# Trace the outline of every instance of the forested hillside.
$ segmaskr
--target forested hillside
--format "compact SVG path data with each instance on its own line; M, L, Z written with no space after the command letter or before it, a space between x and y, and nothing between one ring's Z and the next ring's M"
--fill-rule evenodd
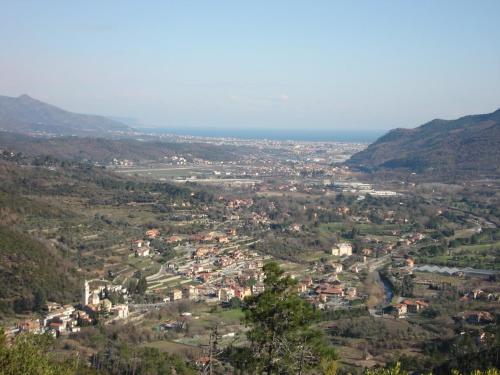
M223 145L213 145L205 143L180 143L157 141L141 141L130 139L113 140L102 138L65 137L45 138L37 138L9 132L0 132L0 150L17 153L22 153L30 156L43 155L49 155L61 159L77 161L87 160L93 162L108 163L115 159L126 159L134 161L152 160L157 161L164 161L164 158L179 155L189 158L198 158L207 160L220 161L237 160L245 149Z
M0 283L0 319L9 315L37 311L45 300L65 303L78 301L80 296L79 282L85 275L94 274L102 276L102 266L110 256L104 248L122 244L126 239L142 231L137 226L130 205L139 202L152 206L155 212L161 213L167 208L155 202L160 198L165 201L186 200L198 201L210 199L210 195L201 191L195 194L192 189L174 185L123 178L91 165L61 161L52 158L44 159L22 157L19 161L0 161L0 173L2 180L0 187ZM124 215L121 219L99 213L120 206Z
M74 268L68 258L64 259L59 250L46 241L36 240L26 233L19 232L0 224L0 282L2 286L0 290L0 314L8 314L14 311L18 313L41 310L46 300L56 301L61 303L74 301L77 291L77 280Z
M443 120L437 119L414 129L396 129L391 131L372 144L366 149L352 156L346 164L370 171L384 169L404 169L409 171L431 175L442 178L464 176L478 176L491 177L500 175L500 122L500 110L489 114L467 116L454 120Z

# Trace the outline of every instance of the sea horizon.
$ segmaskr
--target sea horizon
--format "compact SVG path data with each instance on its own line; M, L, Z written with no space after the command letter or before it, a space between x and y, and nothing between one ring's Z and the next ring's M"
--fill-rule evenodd
M218 138L253 139L264 139L282 141L290 140L295 141L332 142L348 142L371 143L388 131L382 130L340 130L316 129L312 130L298 129L289 130L283 129L234 129L212 128L162 128L135 128L139 131L157 134L170 134L180 136L209 137Z

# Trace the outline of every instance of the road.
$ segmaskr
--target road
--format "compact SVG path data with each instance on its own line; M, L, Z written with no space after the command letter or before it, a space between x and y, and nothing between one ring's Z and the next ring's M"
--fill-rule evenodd
M368 260L366 263L359 262L354 264L359 268L357 269L361 270L366 269L371 272L374 271L381 269L382 267L391 262L391 256L389 255L385 255L385 256Z

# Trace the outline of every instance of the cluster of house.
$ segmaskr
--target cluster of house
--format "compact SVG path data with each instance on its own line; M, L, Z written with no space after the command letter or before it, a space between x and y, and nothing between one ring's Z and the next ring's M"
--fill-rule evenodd
M464 321L470 324L481 325L490 324L495 322L495 316L491 313L487 311L466 311L460 313L452 318L456 321Z
M133 166L134 164L134 162L126 159L121 159L121 160L114 158L111 163L112 165L119 166Z
M252 260L252 256L257 255L236 250L216 260L215 264L219 266L222 264L228 264L227 257L234 262L239 262L241 268L236 268L226 276L218 272L212 283L210 277L212 273L205 272L199 265L195 265L193 277L207 285L198 286L198 293L192 290L186 291L184 287L183 297L191 299L203 299L207 297L215 296L220 302L228 302L234 297L242 299L253 294L261 293L264 289L264 274L262 271L263 262L260 260Z
M48 333L56 337L62 334L79 332L81 326L92 323L92 320L86 312L78 309L71 305L62 305L52 302L47 302L47 312L42 318L36 319L29 319L19 322L18 326L13 328L6 333L14 334L26 332L35 334Z
M236 229L229 229L224 232L203 232L188 236L184 235L173 235L162 240L172 244L184 242L187 249L193 245L191 257L186 264L179 266L173 266L177 275L191 278L193 282L188 285L180 286L169 289L165 296L165 289L159 285L156 291L153 287L150 292L161 293L165 302L184 299L193 300L228 302L234 297L242 299L250 295L259 293L264 290L262 266L263 262L258 253L243 249L238 246L223 246L231 241L236 235ZM298 292L319 308L324 309L336 308L341 304L347 304L354 299L359 298L356 288L341 283L336 276L343 271L343 265L339 263L333 263L328 267L327 274L333 272L334 277L318 280L314 283L309 276L297 284ZM331 250L332 255L341 258L352 257L353 251L351 244L344 241L335 245ZM145 235L146 240L140 240L135 248L136 255L140 256L142 249L150 249L149 240L160 237L160 231L151 228ZM252 200L235 200L227 200L228 207L235 209L248 206L253 204ZM300 231L300 224L292 224L288 230Z
M462 297L459 299L462 301L474 300L491 301L496 301L500 300L500 295L480 289L474 289L472 290L464 293Z
M169 291L167 300L174 301L182 299L197 300L217 300L222 303L227 303L234 298L243 299L248 296L264 292L264 274L262 270L263 260L246 259L241 268L235 269L235 274L230 276L217 274L213 281L203 284L185 286L181 288L176 288ZM338 280L337 275L342 272L342 264L333 263L333 276L313 280L309 275L297 283L297 292L320 309L333 309L358 297L356 287L346 285ZM206 268L197 264L193 268L193 278L200 280L199 275L205 273Z
M81 305L84 311L96 313L110 313L118 318L127 318L129 313L127 301L128 296L128 292L126 288L120 285L115 285L107 284L98 286L91 291L90 288L89 281L85 280L83 289ZM113 293L119 294L124 302L125 303L113 304L108 297Z
M254 224L258 224L267 225L270 221L267 215L264 211L257 212L253 211L249 212L243 212L242 209L250 208L254 205L254 201L251 199L230 199L226 200L222 195L218 198L225 201L225 207L228 212L226 215L226 218L231 221L236 221L241 220L242 216ZM274 204L275 203L271 202L268 208L272 210L275 208Z
M383 314L390 314L397 318L401 318L405 317L409 313L418 313L425 309L429 307L429 303L422 300L414 300L406 299L399 303L385 307L383 310Z
M253 294L259 293L263 291L265 286L261 283L250 286L243 285L237 278L227 278L223 281L212 285L190 285L179 288L174 288L169 291L164 301L177 301L183 299L199 301L203 300L207 301L208 300L224 302L228 302L234 297L242 299Z
M234 209L248 207L252 206L254 203L255 202L251 199L231 199L226 202L226 207L230 209Z
M169 158L172 165L186 165L188 161L183 157L181 156L173 156ZM168 159L168 157L165 157L165 159Z
M423 234L418 232L414 233L411 233L400 238L398 242L403 245L409 246L418 242L426 238L427 237Z
M184 241L202 244L214 243L217 244L226 244L230 242L230 238L236 236L236 228L229 228L225 233L214 231L198 233L189 236L173 235L163 239L160 237L161 233L158 229L151 229L145 232L145 239L140 239L132 241L131 246L131 252L139 257L146 257L152 255L154 250L151 244L151 240L156 239L162 239L168 244L175 244ZM216 246L201 246L198 248L200 253L207 251L213 251Z
M231 277L225 278L222 282L215 285L217 292L217 297L220 302L228 302L233 298L243 299L248 296L255 294L258 294L264 291L264 275L262 271L262 262L260 261L248 263L246 269L240 271L236 277Z
M153 250L150 240L158 239L169 244L179 244L192 252L190 258L186 258L186 262L180 265L174 263L167 265L176 275L193 280L192 285L179 286L168 290L165 295L165 289L160 283L152 286L149 292L162 294L164 302L183 299L196 300L214 300L227 301L234 297L242 298L259 290L262 285L253 285L251 289L244 284L250 279L262 281L262 261L257 253L241 248L237 243L233 246L225 246L237 237L237 231L234 226L222 231L206 231L188 235L171 235L163 239L159 230L151 229L146 232L144 238L133 242L132 249L136 256L146 256L151 255ZM252 200L241 199L227 200L229 206L235 208L248 206L253 204Z
M260 260L251 261L251 256L256 254L251 254L238 250L234 250L216 259L214 263L198 264L194 264L187 272L186 276L190 276L195 281L201 282L201 284L189 285L179 288L172 289L167 293L166 301L174 301L182 299L197 300L217 300L223 302L228 302L234 297L242 299L250 295L262 292L264 290L263 281L264 275L262 271L263 262ZM235 268L234 271L226 275L219 271L214 271L213 266L219 267L223 264L228 264L227 259L231 259L233 263L240 261L241 268ZM209 252L204 255L208 256Z
M134 255L138 257L147 257L153 254L153 250L154 250L151 246L151 240L158 238L160 235L160 231L157 229L151 229L146 231L144 239L139 239L132 241L130 248Z
M225 233L214 231L204 233L200 233L190 236L189 240L193 242L205 243L209 242L213 242L221 244L230 242L230 236L236 236L236 229L228 229Z
M314 281L309 275L297 284L298 292L319 309L335 309L341 305L358 298L357 289L353 286L346 285L338 279L337 275L342 271L342 265L338 264L334 267L333 275L327 276Z
M191 279L193 285L178 286L168 290L165 295L165 288L158 284L152 287L149 292L162 294L164 302L183 299L196 300L214 300L219 299L223 301L229 300L234 296L242 298L257 290L259 286L254 286L253 291L243 286L244 281L251 278L257 280L261 279L262 261L257 253L241 248L236 244L232 246L224 246L237 237L237 230L233 226L224 231L213 231L201 232L190 235L171 235L165 238L161 237L160 231L156 229L150 229L145 234L145 239L134 241L131 247L136 256L149 256L152 252L152 247L149 241L156 238L169 244L179 244L192 253L182 265L172 263L166 266L178 276ZM229 204L233 207L247 206L254 203L250 200L229 200Z
M82 294L82 302L78 305L63 305L53 302L47 302L46 308L46 312L41 318L22 320L17 326L7 330L7 335L14 335L20 333L27 332L37 334L48 333L56 337L67 334L80 332L81 327L93 324L96 313L105 313L114 318L128 318L128 304L118 304L114 305L109 299L105 298L109 293L121 293L126 299L126 290L120 286L112 285L100 286L90 291L89 283L85 280Z
M248 296L252 295L254 287L243 286L238 284L232 284L234 285L224 286L218 288L217 293L218 300L222 302L228 302L232 299L235 298L243 299Z
M145 231L145 238L132 241L131 246L131 250L136 256L141 257L145 257L149 256L153 254L153 249L151 246L151 240L155 239L160 237L160 230L155 228Z
M146 257L152 255L153 249L152 251L151 245L150 247L151 242L147 240L136 240L132 242L131 251L136 255L134 256L142 257Z

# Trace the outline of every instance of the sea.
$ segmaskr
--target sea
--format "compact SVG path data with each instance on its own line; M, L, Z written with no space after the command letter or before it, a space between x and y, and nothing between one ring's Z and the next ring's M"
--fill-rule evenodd
M305 141L326 141L370 143L386 133L386 130L342 130L314 129L310 130L306 129L233 129L211 128L143 128L139 130L149 133L162 134L171 134L183 136L211 137L220 138L259 139Z

